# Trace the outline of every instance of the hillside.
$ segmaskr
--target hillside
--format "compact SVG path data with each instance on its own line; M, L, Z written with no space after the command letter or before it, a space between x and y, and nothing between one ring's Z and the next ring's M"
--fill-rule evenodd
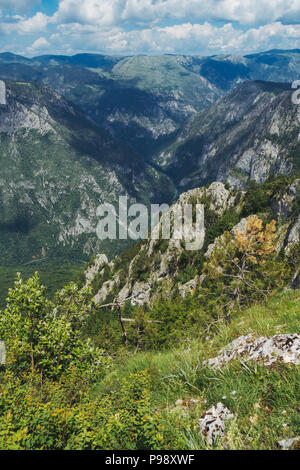
M205 263L210 257L217 240L226 231L245 230L246 221L255 213L267 223L273 218L277 223L278 242L276 252L289 252L291 246L299 242L300 237L299 212L299 196L300 180L295 178L282 176L278 178L270 178L264 185L252 184L247 192L216 182L204 188L199 188L183 193L171 207L170 212L187 204L204 204L204 226L197 238L205 240L202 248L190 251L187 248L187 239L173 239L174 233L171 232L171 240L149 239L142 240L122 255L108 263L103 255L98 255L90 264L86 274L86 282L92 286L96 304L102 304L114 298L123 305L128 297L132 306L152 305L160 296L169 297L178 293L184 298L194 291L203 283L203 268Z
M300 426L299 415L299 338L298 342L298 365L284 364L280 360L271 367L266 367L259 361L254 360L247 363L242 355L227 365L219 369L213 369L207 366L206 361L216 356L226 348L229 353L231 341L242 342L251 335L253 341L258 338L272 338L282 334L292 338L300 334L300 290L294 292L290 291L269 298L267 302L256 305L247 310L238 312L230 323L220 322L216 330L210 331L194 331L195 340L188 341L180 348L159 352L140 352L128 359L125 364L121 358L115 369L93 390L93 397L113 394L128 381L138 381L140 374L146 374L150 377L149 386L150 402L149 409L152 415L160 420L161 440L159 449L208 450L212 448L222 450L262 450L299 449ZM207 411L220 403L228 409L232 418L223 422L226 430L222 437L222 413L219 417L218 426L214 427L215 419L210 416L211 426L201 433L200 420L207 415ZM214 442L207 440L216 437Z
M183 123L203 109L208 107L227 92L245 80L259 80L290 83L299 77L300 63L300 55L298 50L292 51L270 51L243 57L235 56L217 56L211 57L166 55L162 56L138 56L128 57L106 56L95 54L80 54L73 56L41 56L30 59L8 53L0 54L0 77L17 80L33 80L47 84L82 108L86 114L97 123L119 137L148 159L173 140Z
M96 126L86 119L78 107L71 104L47 86L31 82L16 82L6 81L7 104L0 107L0 137L1 141L0 156L1 167L0 182L1 193L0 208L1 251L7 264L18 264L47 257L76 258L83 261L89 259L90 255L99 250L101 244L95 233L97 223L96 208L103 202L117 202L120 194L127 194L132 201L140 201L148 204L152 201L172 200L174 189L170 180L146 164L128 147L115 141L108 132ZM106 243L106 249L113 253L116 248Z
M214 181L228 182L240 188L245 188L250 181L264 182L270 175L290 174L300 169L298 132L299 134L299 107L292 103L292 94L290 85L262 82L245 82L230 92L223 98L206 110L200 113L187 124L178 136L175 142L158 155L155 159L156 164L169 174L182 191L210 183Z
M265 257L267 270L276 264L276 282L271 286L272 294L249 299L251 306L238 306L224 317L215 302L212 311L206 310L208 298L216 293L223 301L216 276L213 283L188 294L180 300L178 293L173 298L163 299L149 309L132 310L128 304L122 308L122 315L133 319L126 324L128 344L122 345L122 333L116 311L95 310L89 289L81 289L73 283L58 292L54 301L50 303L36 275L27 281L19 278L9 293L6 307L0 316L0 390L1 396L0 433L0 448L4 450L130 450L253 450L298 449L300 434L299 405L300 325L299 320L300 290L290 288L291 275L299 266L299 246L285 262L278 254L270 262ZM252 277L261 289L258 269L252 264ZM279 205L281 209L291 207L284 193ZM101 336L94 329L101 317L103 324ZM33 342L30 335L32 327L34 332Z

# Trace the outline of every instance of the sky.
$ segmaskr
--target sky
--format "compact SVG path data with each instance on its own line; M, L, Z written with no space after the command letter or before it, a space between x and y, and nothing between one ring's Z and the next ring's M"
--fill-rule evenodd
M300 48L300 0L0 0L0 52L8 51L31 57L46 54L64 54L69 55L85 52L119 55L144 54L193 54L197 55L230 54L240 55L273 49L289 49Z

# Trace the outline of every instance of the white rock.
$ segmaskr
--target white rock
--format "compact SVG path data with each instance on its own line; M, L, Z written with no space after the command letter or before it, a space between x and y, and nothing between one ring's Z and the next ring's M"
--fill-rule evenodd
M100 303L104 302L108 295L112 290L115 285L115 281L114 280L111 280L104 282L100 289L97 293L93 299L93 300L96 305Z
M277 335L270 338L261 337L254 341L252 341L252 335L242 336L230 343L220 355L205 362L205 364L212 368L219 368L236 359L243 358L243 361L249 361L251 360L259 362L267 366L279 361L296 365L300 365L300 335L294 334L287 334L283 335Z
M6 85L4 81L0 80L0 105L6 105L7 101L6 100Z
M86 287L89 286L99 272L100 268L108 264L108 260L105 254L100 254L95 257L95 260L92 266L88 268L86 272L85 271L86 283Z
M134 285L132 292L132 297L131 304L134 306L141 306L146 304L150 305L151 284L147 282L136 282Z
M292 446L294 443L298 441L300 445L300 437L295 437L297 438L282 439L284 440L278 441L279 446L284 450L289 450Z
M288 236L287 247L287 252L288 252L291 246L299 242L300 240L300 216L298 216L298 218L295 222L291 228Z
M0 365L5 365L6 363L6 350L5 343L2 341L0 341Z
M181 296L181 297L185 298L188 294L193 294L196 288L199 283L199 276L198 276L194 279L181 286L179 286L179 292Z
M210 409L205 414L199 421L200 430L205 439L210 446L214 445L218 438L220 438L224 436L226 428L226 422L234 417L234 416L229 409L225 407L222 403L218 403L218 404Z

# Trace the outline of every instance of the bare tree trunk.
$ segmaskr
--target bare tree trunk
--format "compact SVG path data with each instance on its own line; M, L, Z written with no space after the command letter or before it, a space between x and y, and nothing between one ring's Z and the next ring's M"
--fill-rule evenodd
M33 346L32 341L30 345L31 349L30 353L31 361L31 369L33 373L35 366L34 361Z
M29 320L31 321L30 332L30 352L31 364L31 368L32 372L34 371L35 367L34 358L33 345L34 327L32 318Z
M124 322L122 316L121 312L121 308L120 304L117 304L118 316L122 331L122 337L123 343L125 348L127 348L127 333Z

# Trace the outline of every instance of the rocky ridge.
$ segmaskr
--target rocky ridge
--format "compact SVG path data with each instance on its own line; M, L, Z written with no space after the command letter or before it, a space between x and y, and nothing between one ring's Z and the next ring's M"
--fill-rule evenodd
M216 181L227 182L239 188L245 188L250 181L254 180L261 184L272 174L288 174L299 169L299 129L300 107L292 103L292 92L290 85L260 82L246 82L236 88L207 110L202 112L189 122L178 136L176 141L155 157L155 161L173 178L182 191Z
M128 262L125 273L119 269L118 258L105 266L96 274L97 269L92 271L94 279L88 274L90 283L100 287L96 289L94 300L96 304L105 303L107 299L113 296L115 302L124 305L126 299L130 299L131 305L149 305L162 294L168 297L177 289L183 298L194 292L198 285L203 282L203 275L199 271L192 269L187 269L183 280L182 276L182 260L191 255L191 265L193 262L192 257L209 259L214 249L223 236L218 237L210 244L208 243L211 227L207 220L212 216L219 221L229 213L239 221L231 230L233 237L235 230L244 231L249 217L241 217L247 195L246 191L238 191L216 181L206 188L199 188L183 193L170 209L178 208L187 203L203 204L205 208L205 223L201 231L199 238L205 241L202 250L194 251L192 255L186 251L185 241L173 239L169 240L145 240L137 246L137 251ZM300 241L299 217L295 209L298 199L300 180L293 180L282 193L274 196L271 203L274 216L277 222L277 231L278 235L277 252L283 250L287 255L292 246ZM109 279L102 282L105 273L109 272ZM94 263L98 263L98 257Z

